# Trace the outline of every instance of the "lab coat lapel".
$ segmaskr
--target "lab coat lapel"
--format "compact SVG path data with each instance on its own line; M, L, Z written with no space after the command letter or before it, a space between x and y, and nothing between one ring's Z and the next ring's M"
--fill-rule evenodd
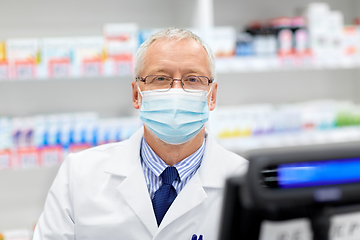
M167 226L172 222L178 218L202 203L202 202L206 200L208 196L206 192L206 188L213 188L222 189L224 182L224 168L219 157L222 157L217 154L219 152L218 147L213 138L207 134L206 143L206 147L201 165L198 171L185 186L173 202L161 223L158 230L156 234L157 235Z
M122 196L138 217L143 223L154 237L157 227L156 221L151 201L144 176L143 170L140 164L139 164L132 173L128 175L124 181L116 188Z
M195 174L192 178L186 185L175 199L174 201L165 215L159 227L157 234L163 230L167 226L172 222L200 204L207 198L207 194L203 188L198 174Z
M117 157L111 161L105 170L108 173L125 178L117 188L117 190L127 203L153 236L154 236L158 228L157 225L152 205L142 167L140 161L140 145L143 134L143 128L134 134L131 138L118 147L122 148L119 151L121 154L116 154Z

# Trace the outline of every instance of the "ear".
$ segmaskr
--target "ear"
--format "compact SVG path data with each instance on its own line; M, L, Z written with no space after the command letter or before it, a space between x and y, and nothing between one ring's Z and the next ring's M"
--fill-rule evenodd
M133 106L135 109L139 109L141 104L140 105L141 101L141 94L139 92L136 81L133 81L132 84L132 100Z
M210 92L208 101L210 102L209 106L209 110L212 111L214 110L216 106L217 96L217 89L218 85L217 82L214 82L212 87L211 94Z

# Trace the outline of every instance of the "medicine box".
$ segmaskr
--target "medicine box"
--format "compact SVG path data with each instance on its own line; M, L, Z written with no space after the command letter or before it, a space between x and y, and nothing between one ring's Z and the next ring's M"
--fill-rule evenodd
M6 55L10 70L10 78L17 79L32 79L37 77L37 66L40 60L39 41L38 39L10 39L6 41Z

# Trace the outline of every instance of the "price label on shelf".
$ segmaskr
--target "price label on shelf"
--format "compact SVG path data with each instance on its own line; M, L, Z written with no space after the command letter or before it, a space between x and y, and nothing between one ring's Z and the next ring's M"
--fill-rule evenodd
M68 66L64 64L55 64L51 67L53 67L52 73L53 71L53 77L67 77L68 75Z
M68 77L69 75L69 70L70 66L69 60L65 59L54 59L49 62L49 73L50 77L56 77L54 78L64 77Z
M22 148L17 151L18 161L19 167L27 168L30 167L34 167L39 166L39 157L38 150L35 148Z
M131 62L127 62L123 61L125 62L118 62L114 63L116 64L116 71L117 75L121 76L128 75L131 73Z
M27 79L34 78L35 76L35 64L31 62L18 62L16 63L15 64L15 68L14 77L16 78L23 79Z
M31 78L32 76L32 68L31 66L21 65L23 66L18 66L16 70L17 70L17 77L20 78Z
M6 169L10 168L11 164L11 151L7 150L4 150L0 151L0 169Z
M83 72L84 70L84 76L100 76L102 72L101 69L101 62L98 60L95 60L91 61L85 61L84 63L84 67Z
M91 147L89 144L74 144L70 146L69 150L72 154L73 153L85 150Z
M295 57L291 55L287 55L279 57L280 62L280 66L285 67L286 67L290 68L295 67Z
M56 146L52 147L46 147L41 149L40 152L41 165L44 166L54 166L60 164L62 160L63 155L62 148L59 146Z
M128 54L125 54L121 55L115 56L110 59L110 62L112 62L114 74L114 75L118 76L117 75L121 76L130 75L132 72L132 56Z
M0 63L0 80L3 80L8 78L8 68L7 64L3 63Z
M56 63L51 66L51 77L59 78L60 77L68 77L69 75L69 67L67 63Z

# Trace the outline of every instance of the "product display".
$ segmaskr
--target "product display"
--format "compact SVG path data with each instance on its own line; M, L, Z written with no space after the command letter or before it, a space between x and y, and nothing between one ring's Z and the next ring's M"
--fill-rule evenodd
M132 74L134 57L139 44L138 39L138 26L135 24L106 24L104 27L104 35L95 36L79 37L26 39L9 39L4 42L0 42L0 80L37 79L70 78L107 76L127 76Z
M105 52L104 75L108 76L127 75L131 75L133 71L134 65L135 55L139 45L138 38L138 28L137 24L106 24L103 30L105 42Z
M237 33L237 28L230 26L215 27L211 30L207 41L217 59L217 71L221 72L272 69L280 69L284 67L321 67L325 66L336 67L360 67L360 25L353 25L345 26L342 12L330 9L328 3L309 3L306 7L299 11L295 17L278 17L263 21L255 20L248 24L243 31ZM42 79L115 76L128 76L132 74L134 66L134 59L138 46L159 29L140 29L136 23L108 23L103 26L103 36L31 39L9 39L0 43L0 80L11 79ZM197 29L190 29L201 37L202 32Z
M319 101L276 106L267 104L263 105L257 105L226 107L219 107L212 113L209 124L209 128L218 139L223 146L238 152L254 149L273 147L280 147L302 145L306 145L347 141L360 141L360 106L354 104L350 102L340 101L325 100Z
M48 115L20 118L14 118L0 117L0 169L20 168L57 165L61 163L66 154L86 149L95 146L111 142L117 142L128 138L141 126L141 122L138 117L134 117L107 119L99 119L98 114L89 112L91 113L60 114L56 115Z
M10 78L17 79L33 79L37 77L37 65L40 60L40 56L39 39L10 39L6 41L6 59L8 63L8 69Z
M42 39L41 43L42 47L41 56L41 61L38 67L38 78L51 78L70 77L73 73L72 63L74 62L74 42L72 38L45 38L47 39Z
M330 6L326 3L310 3L304 8L298 12L296 17L281 17L270 19L266 21L255 20L248 24L242 32L237 35L236 42L236 57L229 61L229 59L218 59L217 68L218 72L261 70L281 69L285 67L300 68L319 68L326 67L339 68L360 67L360 56L359 49L360 45L359 32L360 32L359 25L344 25L344 17L342 12L330 9Z

